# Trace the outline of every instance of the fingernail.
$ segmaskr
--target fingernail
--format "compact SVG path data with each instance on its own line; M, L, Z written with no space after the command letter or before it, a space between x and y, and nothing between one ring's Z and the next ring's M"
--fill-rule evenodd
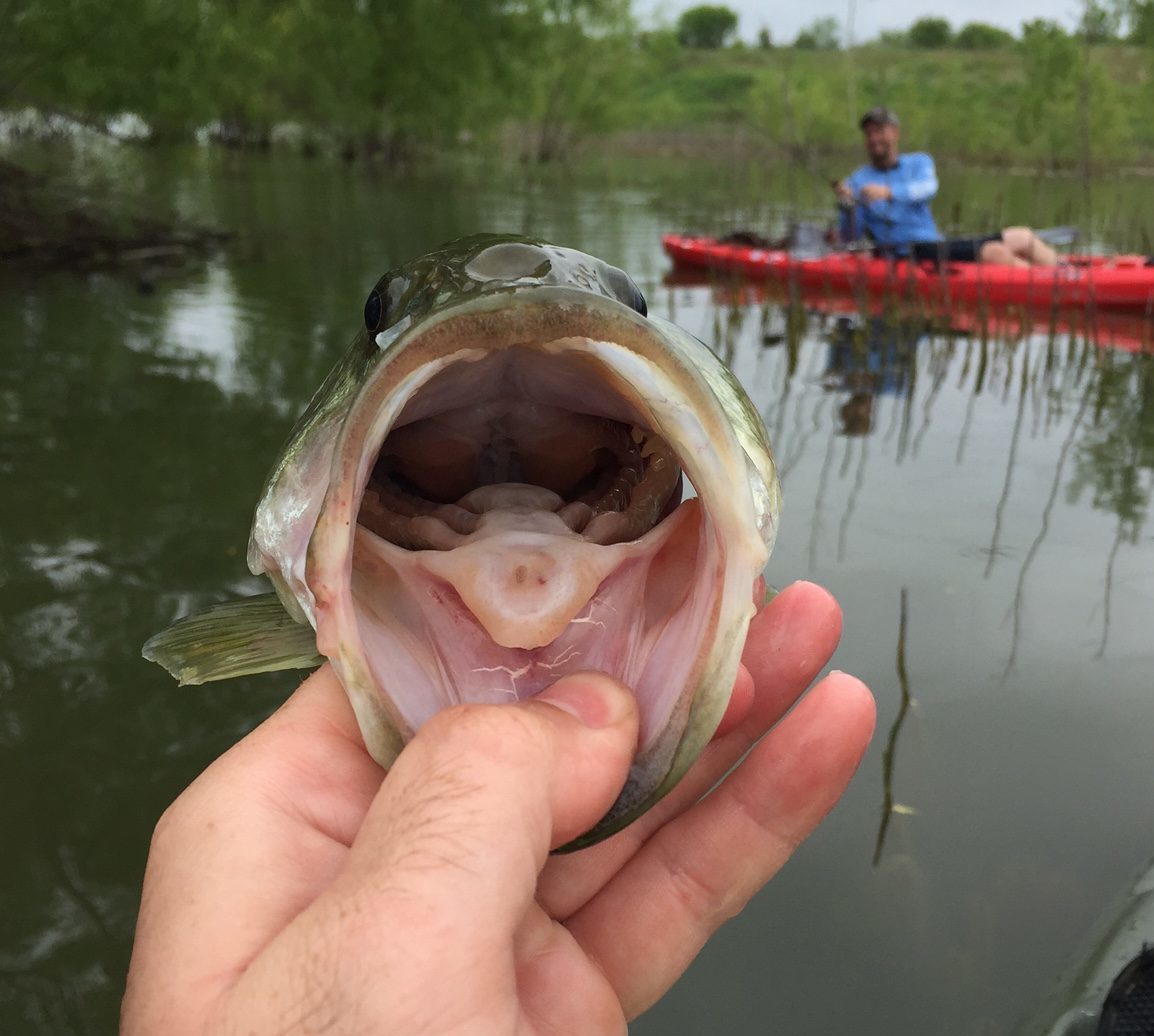
M630 707L628 692L618 684L604 677L592 674L579 674L565 677L537 695L535 700L545 702L570 714L588 727L596 729L604 728L619 722Z

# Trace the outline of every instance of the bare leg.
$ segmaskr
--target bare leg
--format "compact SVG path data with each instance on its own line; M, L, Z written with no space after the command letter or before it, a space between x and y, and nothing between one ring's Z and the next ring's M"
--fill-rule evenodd
M1016 255L1003 241L988 241L982 246L978 256L979 262L1019 267L1026 267L1030 264Z
M1050 266L1056 265L1058 260L1057 253L1036 235L1030 228L1022 226L1006 227L1002 233L1003 244L1017 257L1029 265Z

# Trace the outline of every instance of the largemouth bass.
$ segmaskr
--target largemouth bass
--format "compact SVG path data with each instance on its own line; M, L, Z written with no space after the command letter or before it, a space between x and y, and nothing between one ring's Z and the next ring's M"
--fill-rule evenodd
M592 844L626 825L670 791L707 744L726 708L753 608L752 589L767 560L776 531L780 495L771 451L760 416L730 372L702 342L647 311L644 297L626 273L584 253L529 239L486 235L461 240L386 274L368 295L361 332L301 416L272 472L256 509L247 558L253 573L267 573L277 593L227 603L185 619L149 640L144 653L186 684L330 661L352 704L369 753L385 768L427 718L449 705L525 700L571 671L604 670L634 690L642 717L638 750L624 788L608 815L576 844Z

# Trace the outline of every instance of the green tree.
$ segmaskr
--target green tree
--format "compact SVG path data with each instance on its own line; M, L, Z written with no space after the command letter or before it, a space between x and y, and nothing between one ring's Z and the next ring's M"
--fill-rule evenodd
M762 27L758 33L758 48L764 51L772 49L773 45L771 33L768 28Z
M171 5L143 0L109 6L96 0L23 0L0 7L4 31L0 32L0 109L28 106L64 113L95 124L122 111L151 112L156 118L172 108L184 122L184 113L196 108L201 116L210 109L202 103L206 90L202 79L199 83L195 58L200 40L199 17L193 5Z
M701 49L719 49L735 34L738 23L738 14L724 5L700 5L684 11L677 21L678 39L683 46Z
M526 20L526 33L516 47L517 56L509 66L518 94L518 117L532 128L531 140L524 156L540 163L566 158L583 134L612 129L624 113L632 87L634 32L629 0L538 0L539 11ZM494 95L495 115L508 117L508 93Z
M101 124L126 111L142 117L156 136L176 136L210 124L233 141L266 140L276 124L291 122L355 151L401 152L424 142L453 141L463 129L475 135L497 128L511 117L547 122L555 134L570 135L581 125L604 124L618 108L613 90L595 94L628 74L630 63L625 41L632 38L628 0L435 0L199 0L195 3L148 0L0 0L0 108L31 106Z
M1084 0L1082 16L1079 22L1078 32L1087 42L1094 43L1114 42L1118 39L1124 10L1118 4L1099 0Z
M939 49L949 46L953 36L951 26L946 19L935 17L923 17L914 22L908 30L908 37L910 46L921 49Z
M832 17L823 17L817 19L806 28L800 31L794 42L794 48L801 50L809 50L830 51L840 49L840 28L837 20Z
M1147 47L1154 46L1154 0L1136 0L1131 9L1128 21L1129 27L1127 38L1128 42Z
M1011 33L999 27L979 22L971 22L962 27L952 41L957 48L967 50L989 50L1007 48L1014 44L1015 38Z
M1018 127L1020 138L1052 164L1079 163L1086 169L1095 156L1116 155L1125 149L1123 117L1126 109L1120 98L1118 86L1101 56L1095 56L1054 21L1038 19L1023 24L1021 44L1026 85L1019 96Z
M1056 21L1049 19L1038 18L1022 22L1020 40L1024 53L1039 52L1041 48L1050 47L1065 47L1060 41L1070 39L1064 28Z

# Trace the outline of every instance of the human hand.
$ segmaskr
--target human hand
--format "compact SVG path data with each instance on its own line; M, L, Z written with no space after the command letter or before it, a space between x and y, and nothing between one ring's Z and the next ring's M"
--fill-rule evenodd
M892 191L889 186L882 184L866 184L861 188L860 195L862 201L868 204L880 200L888 200L892 199Z
M828 812L852 776L872 732L875 707L866 687L850 676L832 672L783 717L828 660L840 635L840 611L824 589L800 582L782 592L754 619L729 709L714 740L671 794L622 833L586 851L551 858L547 852L588 828L606 811L623 783L638 733L635 704L620 684L597 674L571 675L528 704L458 708L433 717L403 751L386 778L366 753L345 695L327 666L308 679L280 710L206 770L164 814L153 837L122 1019L122 1036L328 1033L619 1033L672 985L716 928L739 911ZM719 786L713 786L771 726L772 730Z
M852 207L855 203L855 198L852 190L844 180L842 181L833 181L831 186L838 200L838 204L847 207Z

